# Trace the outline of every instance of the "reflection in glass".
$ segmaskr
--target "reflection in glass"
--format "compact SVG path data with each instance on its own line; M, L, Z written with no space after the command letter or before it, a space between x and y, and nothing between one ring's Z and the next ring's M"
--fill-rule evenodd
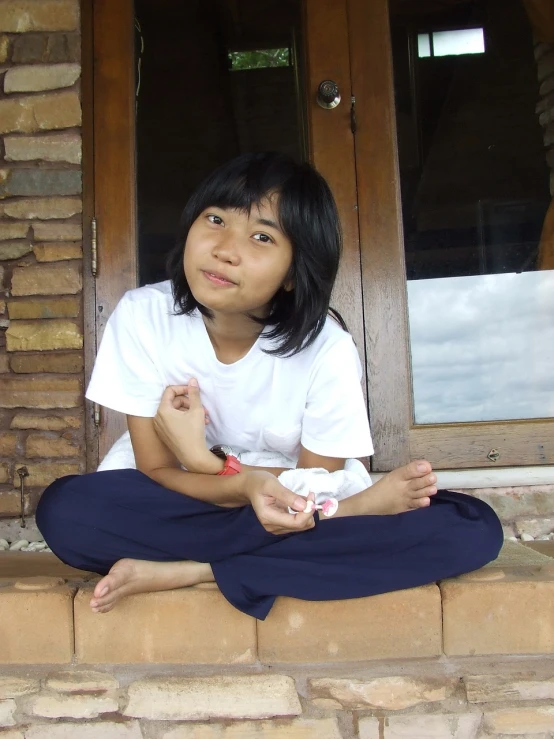
M440 31L432 34L433 42L433 56L443 56L469 54L479 54L485 52L484 34L482 28L475 28L471 29L463 29L447 31Z
M273 67L288 67L292 66L291 48L286 47L285 48L267 49L263 49L248 51L230 51L228 55L231 65L231 71L241 70L266 68Z
M430 34L418 34L418 57L431 57L431 38Z
M301 38L301 0L168 0L162 4L148 0L134 0L137 22L136 52L140 81L137 97L137 194L140 285L164 279L166 253L173 245L182 208L193 190L216 166L246 151L278 150L301 160L305 155L303 113L300 103L302 49L297 48Z
M482 28L476 28L474 29L462 29L429 33L421 33L417 35L418 51L418 57L443 56L469 54L484 53L485 49L484 33Z
M434 423L554 417L553 369L554 365L554 271L541 271L410 281L408 287L414 397L418 423Z
M531 27L521 0L459 0L451 3L390 0L397 125L413 371L415 423L478 421L554 416L552 365L554 311L552 270L541 250L541 235L550 203L549 170L536 108L539 101L539 84ZM458 32L464 31L478 40L480 47L467 46Z

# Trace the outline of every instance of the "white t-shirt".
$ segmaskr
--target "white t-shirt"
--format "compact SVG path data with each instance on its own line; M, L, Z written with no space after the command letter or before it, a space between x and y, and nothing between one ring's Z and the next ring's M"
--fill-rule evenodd
M276 357L261 350L277 345L262 334L246 355L234 364L224 364L217 359L201 314L197 311L190 315L176 315L169 280L127 292L117 306L107 324L86 395L88 399L125 414L146 417L155 416L164 389L169 385L186 384L192 376L198 379L203 404L209 412L210 423L206 427L207 445L227 444L237 451L276 451L296 461L301 445L316 454L341 458L364 457L374 453L360 380L362 375L360 361L351 337L333 320L328 318L322 331L313 344L292 357Z

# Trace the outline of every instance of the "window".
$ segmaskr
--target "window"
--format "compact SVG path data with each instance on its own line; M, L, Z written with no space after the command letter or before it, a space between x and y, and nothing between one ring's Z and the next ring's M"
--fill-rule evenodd
M376 447L374 470L385 471L415 458L427 457L437 469L553 464L554 458L554 383L551 370L554 360L554 271L542 257L541 233L551 199L547 158L537 111L539 83L530 24L521 0L503 0L501 7L492 0L459 0L454 3L375 0L374 18L390 13L390 35L383 39L361 13L353 19L353 56L365 55L353 82L359 123L356 140L359 211L370 412ZM473 53L457 41L420 33L421 28L486 29L486 53ZM392 46L393 67L373 76L367 74L390 56Z
M418 51L419 58L449 56L471 54L481 54L485 52L484 28L473 28L471 29L466 29L439 31L430 33L421 33L417 35Z

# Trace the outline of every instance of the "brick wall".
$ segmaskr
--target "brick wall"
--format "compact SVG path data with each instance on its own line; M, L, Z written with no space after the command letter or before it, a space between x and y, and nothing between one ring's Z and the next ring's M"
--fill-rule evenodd
M0 436L0 516L19 513L18 469L25 465L29 473L26 482L26 508L31 511L42 488L59 475L83 470L84 444L82 381L83 358L81 257L82 253L81 195L80 16L78 0L0 0Z

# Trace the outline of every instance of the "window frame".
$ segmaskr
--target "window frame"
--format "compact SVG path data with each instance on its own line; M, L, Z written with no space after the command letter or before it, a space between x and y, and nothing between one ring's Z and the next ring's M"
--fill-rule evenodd
M365 324L369 410L376 451L372 461L373 471L387 471L414 459L424 457L437 469L487 468L552 464L554 460L554 419L546 419L417 425L414 421L407 302L407 287L403 237L388 0L349 0L349 24L351 49L353 94L356 100L357 132L355 137L363 300Z

